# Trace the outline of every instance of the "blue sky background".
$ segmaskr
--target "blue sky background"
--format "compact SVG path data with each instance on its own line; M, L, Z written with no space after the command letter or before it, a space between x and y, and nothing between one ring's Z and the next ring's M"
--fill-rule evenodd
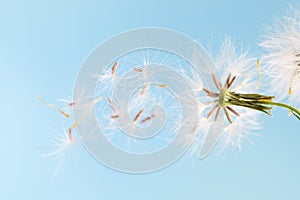
M131 175L117 172L103 166L95 160L82 148L79 160L67 163L63 171L53 180L52 175L58 159L40 158L49 144L46 136L52 134L53 130L61 130L66 123L64 119L55 112L41 104L35 97L40 94L50 102L70 96L75 78L81 64L94 47L112 35L138 27L153 26L174 29L197 39L207 38L212 41L211 48L215 52L226 34L231 35L246 45L253 45L253 49L257 50L258 37L262 34L261 23L270 24L273 16L279 16L285 13L287 6L296 2L279 0L267 1L214 0L184 1L126 1L122 2L112 1L11 1L0 2L0 92L1 128L0 155L2 160L0 166L0 199L74 199L221 199L226 200L249 199L300 199L299 187L300 183L300 161L299 157L300 147L300 130L299 121L287 117L286 111L278 109L273 112L274 118L263 117L265 127L257 132L263 136L254 138L255 145L244 143L242 153L235 151L230 153L224 158L211 157L202 161L182 159L170 167L158 172L144 175Z

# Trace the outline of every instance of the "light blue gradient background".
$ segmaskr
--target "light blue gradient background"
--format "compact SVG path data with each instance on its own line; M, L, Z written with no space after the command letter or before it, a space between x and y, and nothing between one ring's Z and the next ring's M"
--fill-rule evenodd
M244 143L242 153L235 151L230 153L224 158L211 157L202 161L182 159L170 167L158 172L144 175L131 175L117 172L105 167L92 158L88 153L81 149L79 161L69 162L56 179L52 179L52 173L57 163L56 159L39 157L45 151L44 147L49 145L46 135L51 135L54 129L60 131L67 122L54 111L44 106L36 99L36 95L41 95L51 102L71 95L71 90L80 65L94 47L112 35L134 28L149 26L170 28L179 31L196 39L212 40L211 48L215 53L225 34L232 35L246 46L253 45L254 50L262 31L261 23L270 24L273 16L284 14L289 3L293 3L297 1L268 1L212 0L166 2L156 1L128 1L124 2L98 1L0 1L0 56L1 132L0 151L1 155L0 176L0 199L45 199L155 199L220 199L225 200L300 199L299 187L300 183L300 127L299 121L287 117L287 112L279 109L274 111L274 117L263 116L264 129L257 132L263 136L253 138L255 145Z

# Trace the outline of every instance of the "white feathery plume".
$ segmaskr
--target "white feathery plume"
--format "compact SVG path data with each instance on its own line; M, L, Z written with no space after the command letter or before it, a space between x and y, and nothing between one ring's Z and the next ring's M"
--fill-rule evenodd
M298 107L300 106L300 11L290 5L289 12L285 17L279 18L275 18L273 26L266 27L266 34L263 39L263 40L259 45L265 49L267 53L262 59L262 63L265 64L265 70L263 70L264 74L268 77L270 86L270 91L273 93L281 100L287 97L291 103Z
M242 102L232 103L231 98L236 98L229 95L242 94L251 94L256 90L257 82L258 84L256 65L256 60L246 52L239 54L236 52L236 48L231 38L227 37L224 42L216 59L216 63L217 71L221 79L218 79L216 74L211 74L215 84L215 88L203 88L204 92L210 100L208 104L202 104L205 108L203 113L207 118L213 120L207 121L207 126L211 125L212 121L216 121L221 115L222 111L228 120L223 131L220 135L216 134L217 138L213 138L217 141L217 146L222 152L230 147L241 149L241 144L245 138L248 138L252 133L252 131L259 128L259 116L260 112L242 106L237 104ZM204 152L207 145L205 140L203 143L202 151L200 153L200 158L203 158L207 156L209 152L202 153Z

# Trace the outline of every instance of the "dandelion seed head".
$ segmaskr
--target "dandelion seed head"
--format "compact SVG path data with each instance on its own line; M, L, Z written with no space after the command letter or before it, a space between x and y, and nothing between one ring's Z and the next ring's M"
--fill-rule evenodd
M234 42L230 37L226 37L224 42L216 59L216 65L218 74L212 74L212 78L214 83L214 88L203 88L202 94L205 94L206 98L206 103L200 103L199 105L203 109L199 109L201 112L201 128L207 132L200 131L197 135L197 140L199 144L193 146L204 146L208 137L217 142L218 150L217 152L223 152L231 147L241 149L242 142L251 135L252 130L256 130L260 127L258 121L259 112L227 103L229 98L231 98L228 93L234 94L237 93L250 94L255 92L258 81L258 78L256 64L256 59L251 56L248 51L242 51L242 53L238 53ZM220 138L212 138L207 135L215 133L208 133L211 126L215 126L215 123L224 111L226 119L227 118L223 132L214 136ZM201 102L205 98L201 97Z
M273 26L265 27L266 33L261 42L260 45L262 47L266 50L266 55L263 57L262 62L265 66L263 72L267 77L270 84L270 91L275 93L279 100L286 98L293 104L300 106L300 72L300 11L290 6L288 14L280 18L275 18L274 21Z

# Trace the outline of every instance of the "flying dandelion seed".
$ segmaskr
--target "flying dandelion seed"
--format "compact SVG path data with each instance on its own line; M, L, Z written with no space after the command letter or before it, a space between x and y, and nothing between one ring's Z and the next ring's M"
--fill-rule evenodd
M140 121L141 124L143 124L149 121L156 116L153 114L152 115L145 118Z
M134 118L133 122L135 123L140 117L144 111L144 109L143 109L139 111Z
M143 72L143 70L138 68L134 68L135 71L139 72Z
M50 104L46 103L46 101L40 96L36 97L44 104L49 107L52 107L53 108L63 115L67 118L70 118L70 115L65 112L59 108L55 105L54 104Z
M79 158L80 158L79 149L80 145L78 141L77 135L75 135L71 127L67 130L69 131L65 130L61 133L56 133L50 136L49 137L50 141L52 144L50 148L53 149L49 152L41 155L43 157L49 157L58 159L58 163L54 170L53 174L53 178L56 178L60 172L62 172L64 167L74 163L78 162Z
M112 73L111 71L112 76L113 78L115 74L118 66L118 62L116 61L112 67Z

